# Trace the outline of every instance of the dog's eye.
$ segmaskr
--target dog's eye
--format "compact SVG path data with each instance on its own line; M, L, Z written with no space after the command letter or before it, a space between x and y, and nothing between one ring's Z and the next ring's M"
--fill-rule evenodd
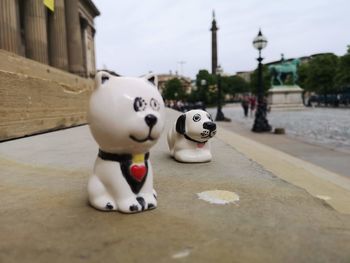
M150 101L150 105L153 110L159 111L160 107L160 105L158 101L156 99L152 98Z
M201 118L200 114L195 114L193 117L193 121L196 122L200 121L201 119Z
M134 109L136 112L139 111L144 111L147 105L146 101L142 98L140 97L136 97L134 101Z
M209 120L213 121L212 116L209 114L207 114L208 119L211 119Z

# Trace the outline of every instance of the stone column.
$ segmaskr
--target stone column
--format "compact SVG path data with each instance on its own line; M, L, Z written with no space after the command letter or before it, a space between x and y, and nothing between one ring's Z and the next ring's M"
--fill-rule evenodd
M214 11L213 10L213 15L212 26L210 30L212 31L212 74L216 74L217 66L218 66L217 49L217 32L219 28L218 28L216 24L215 15Z
M17 1L13 0L1 0L0 3L0 48L20 55L20 31L17 14L18 14L17 9Z
M83 59L83 49L81 31L80 26L80 22L78 10L78 0L65 0L65 4L67 32L68 57L69 64L69 68L70 72L83 76L85 76L84 66Z
M24 0L24 25L25 37L26 53L26 57L43 63L48 64L48 42L46 20L46 10L42 0Z
M93 69L92 76L88 76L90 77L94 77L96 73L96 61L95 46L95 30L96 29L92 28L92 65Z
M50 65L57 68L68 71L68 60L67 41L66 24L65 17L64 0L55 0L54 12L49 11L50 13L48 21L49 25L49 49Z

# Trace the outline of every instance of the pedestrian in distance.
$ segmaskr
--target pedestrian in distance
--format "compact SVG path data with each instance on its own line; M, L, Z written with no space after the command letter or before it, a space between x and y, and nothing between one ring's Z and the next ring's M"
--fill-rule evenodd
M245 95L246 96L243 96L241 104L244 112L244 117L248 118L246 117L248 117L249 105L249 97Z
M256 107L256 98L253 94L249 99L250 109L250 117L253 117L254 115L254 114Z

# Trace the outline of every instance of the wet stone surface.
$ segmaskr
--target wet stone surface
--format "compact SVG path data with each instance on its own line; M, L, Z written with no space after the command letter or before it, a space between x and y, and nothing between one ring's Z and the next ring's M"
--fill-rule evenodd
M285 128L287 134L307 142L326 146L350 153L350 109L316 108L305 108L305 110L295 111L271 111L267 117L270 125L274 128ZM232 118L232 120L239 122L248 127L252 127L254 119L253 117L244 118L242 107L225 107L223 111L226 117ZM212 108L207 110L215 117L216 115L216 109Z

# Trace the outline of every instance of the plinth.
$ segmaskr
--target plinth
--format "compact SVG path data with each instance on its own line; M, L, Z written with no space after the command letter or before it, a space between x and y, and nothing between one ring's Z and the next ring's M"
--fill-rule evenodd
M297 85L284 85L282 86L272 86L272 87L268 92L268 104L271 108L272 109L282 109L280 110L287 109L291 109L300 110L304 108L303 102L302 99L302 95L303 89L302 89Z

